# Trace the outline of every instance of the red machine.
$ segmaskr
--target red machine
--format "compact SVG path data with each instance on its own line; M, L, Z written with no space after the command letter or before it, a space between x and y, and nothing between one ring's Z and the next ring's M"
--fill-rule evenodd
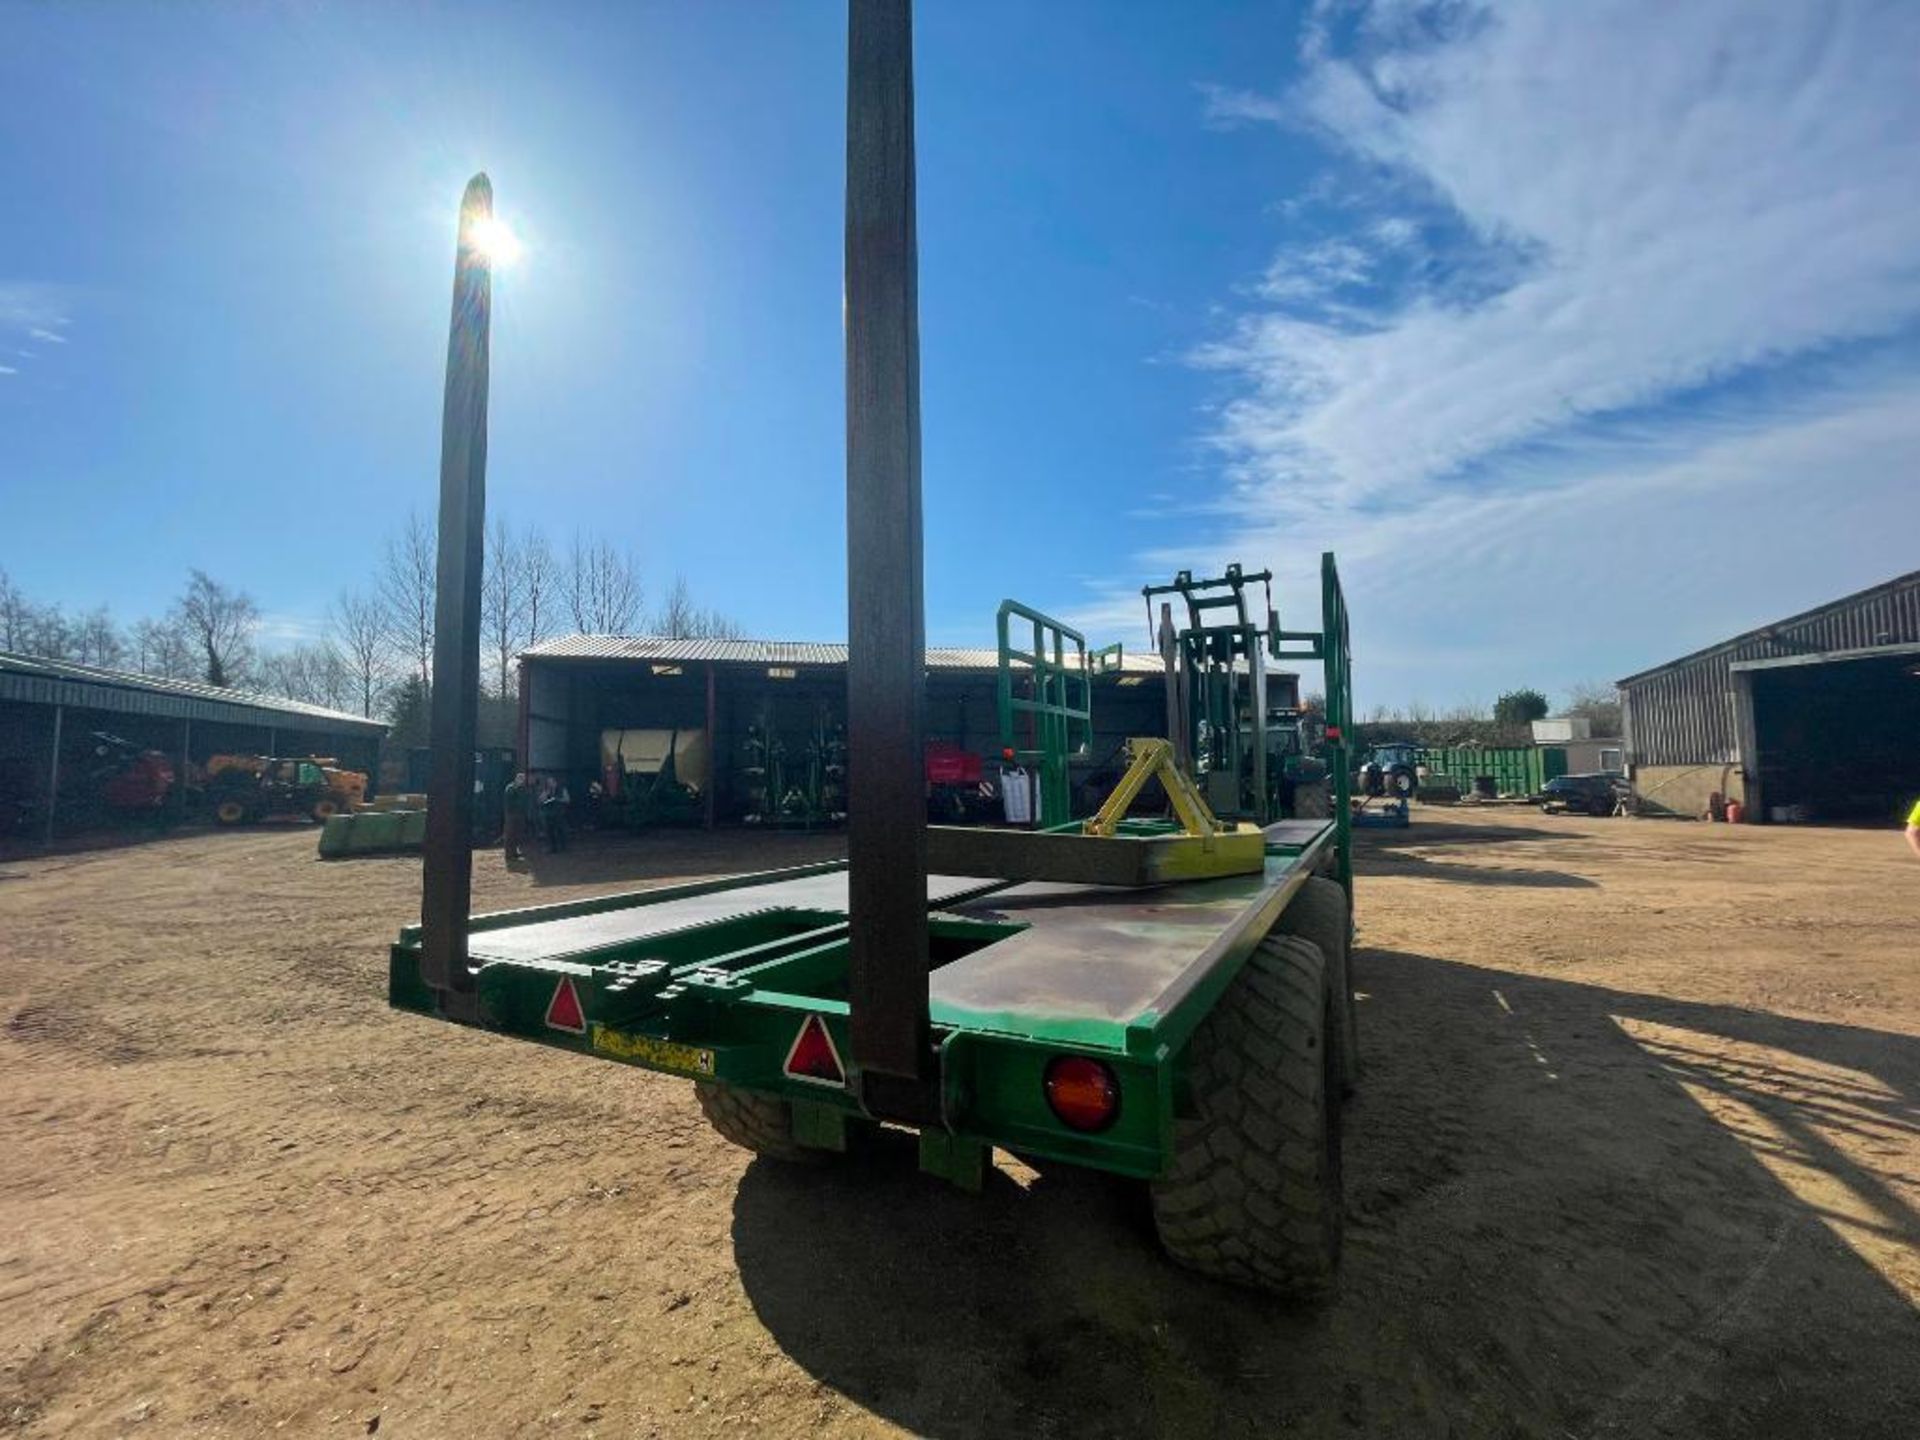
M176 778L170 759L161 751L143 748L106 732L93 732L85 774L87 786L105 809L124 815L152 814L161 810L172 794Z
M926 743L924 751L924 772L929 822L942 824L978 823L991 817L995 808L995 793L991 784L984 779L982 757L952 742L935 740Z

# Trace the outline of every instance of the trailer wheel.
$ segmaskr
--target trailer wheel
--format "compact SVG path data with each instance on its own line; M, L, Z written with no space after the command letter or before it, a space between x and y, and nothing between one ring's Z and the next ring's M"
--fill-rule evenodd
M215 820L222 825L234 825L243 822L248 816L247 806L241 801L234 799L227 799L218 803L215 810Z
M801 1146L792 1137L792 1113L788 1102L728 1085L695 1082L697 1100L710 1125L721 1137L758 1155L794 1163L818 1163L828 1152Z
M1346 891L1336 880L1316 876L1308 878L1275 925L1273 933L1296 936L1311 941L1321 952L1334 1007L1335 1024L1329 1033L1336 1071L1340 1077L1342 1094L1352 1094L1360 1074L1360 1047L1352 985L1351 948L1352 933L1350 907Z
M1175 1120L1174 1155L1167 1172L1151 1186L1152 1204L1161 1244L1176 1262L1212 1277L1301 1299L1322 1299L1332 1288L1340 1250L1343 1220L1339 1079L1326 1037L1335 1027L1333 996L1319 948L1297 935L1271 935L1261 942L1234 983L1189 1041L1187 1071L1192 1114Z

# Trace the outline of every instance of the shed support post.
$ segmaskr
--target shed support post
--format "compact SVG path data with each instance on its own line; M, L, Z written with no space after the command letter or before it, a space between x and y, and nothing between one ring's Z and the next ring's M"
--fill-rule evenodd
M1752 672L1736 671L1732 674L1733 688L1735 736L1743 786L1743 806L1749 823L1764 823L1764 818L1760 756L1754 709Z
M190 718L183 718L180 758L180 769L178 779L178 812L183 821L186 817L188 806L188 791L190 774L192 731Z
M269 757L276 756L278 751L278 732L276 727L268 726L267 731L268 738L266 752Z
M53 841L58 795L64 712L64 705L56 703L53 710L52 739L48 775L46 817L44 829L44 844L50 847Z
M718 740L716 720L717 715L716 668L710 661L706 667L705 720L709 771L703 793L704 828L710 831L715 828L715 788L720 750Z
M851 0L849 7L845 249L848 592L848 795L850 1042L860 1100L874 1115L915 1122L936 1114L929 1024L923 733L925 681L911 7L908 0Z
M523 662L519 665L518 684L516 740L516 771L525 771L529 762L528 758L530 719L530 691L531 687L530 670L527 664Z

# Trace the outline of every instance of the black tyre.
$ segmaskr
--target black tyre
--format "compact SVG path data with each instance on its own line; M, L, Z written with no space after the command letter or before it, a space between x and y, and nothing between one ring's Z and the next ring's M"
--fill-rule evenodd
M1346 890L1333 878L1310 877L1275 924L1273 934L1293 935L1312 942L1321 952L1337 1022L1329 1033L1343 1094L1351 1094L1360 1077L1360 1049L1351 973L1351 912Z
M727 1140L758 1155L793 1163L819 1163L827 1152L802 1146L793 1139L791 1108L786 1101L725 1085L695 1082L697 1102L714 1130Z
M1407 798L1412 796L1416 788L1416 777L1408 770L1394 770L1389 777L1389 787L1392 794L1399 798Z
M1298 1299L1320 1299L1332 1291L1343 1229L1339 1079L1326 1038L1335 1028L1333 997L1319 948L1296 935L1270 935L1258 946L1241 973L1188 1043L1187 1076L1192 1112L1176 1118L1173 1161L1151 1188L1152 1208L1162 1245L1176 1262L1212 1277Z
M244 822L250 818L248 806L240 800L229 798L217 802L214 812L214 817L217 823L224 826L236 825Z

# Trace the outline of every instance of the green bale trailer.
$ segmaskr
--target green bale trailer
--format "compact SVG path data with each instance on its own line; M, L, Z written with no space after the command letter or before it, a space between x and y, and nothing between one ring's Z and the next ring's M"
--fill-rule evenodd
M1359 1064L1348 965L1351 923L1345 746L1351 712L1346 610L1332 556L1323 557L1321 630L1300 636L1323 666L1339 797L1332 818L1269 824L1249 873L1127 886L1022 874L1024 839L1079 847L1153 845L1165 837L1149 825L1075 837L1049 832L948 832L938 853L994 855L993 867L929 874L922 773L924 654L921 579L910 13L904 0L853 0L850 9L846 307L848 396L849 660L847 860L483 916L469 916L476 637L483 509L490 266L477 240L491 211L491 190L477 177L463 204L443 438L438 627L422 920L390 947L390 1003L406 1011L689 1080L716 1131L771 1161L827 1163L876 1124L915 1131L923 1170L977 1188L994 1150L1111 1172L1147 1185L1162 1244L1177 1261L1218 1278L1299 1296L1325 1294L1336 1272L1342 1224L1340 1110ZM1079 849L1104 876L1113 850Z

